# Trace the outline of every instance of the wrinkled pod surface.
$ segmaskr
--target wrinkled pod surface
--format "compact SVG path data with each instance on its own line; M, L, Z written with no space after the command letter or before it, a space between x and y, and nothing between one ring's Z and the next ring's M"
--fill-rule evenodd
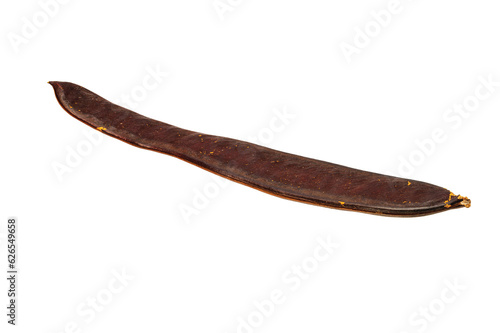
M470 206L470 200L466 197L456 195L444 188L424 182L368 172L336 164L279 151L247 142L224 137L190 131L149 118L114 104L83 87L72 83L51 81L59 104L73 117L101 132L135 146L173 156L231 180L282 198L327 207L382 215L406 217L427 215L457 208Z

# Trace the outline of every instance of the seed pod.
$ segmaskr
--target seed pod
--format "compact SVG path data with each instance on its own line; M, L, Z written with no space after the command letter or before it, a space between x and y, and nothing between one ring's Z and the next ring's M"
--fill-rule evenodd
M282 198L328 207L382 215L406 217L426 215L457 208L470 206L470 199L455 194L444 188L423 182L374 173L287 153L239 140L189 131L144 116L114 104L86 89L73 83L51 81L59 103L69 114L86 124L108 135L140 148L148 149L176 157L220 176Z

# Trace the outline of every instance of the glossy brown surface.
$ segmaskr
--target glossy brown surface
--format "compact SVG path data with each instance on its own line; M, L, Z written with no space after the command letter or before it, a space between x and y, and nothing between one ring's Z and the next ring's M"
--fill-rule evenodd
M223 137L199 133L183 129L149 118L114 104L82 87L68 82L48 82L53 86L58 102L69 114L88 125L106 134L138 147L174 156L229 179L279 197L322 206L390 216L417 216L430 214L470 205L470 200L465 197L455 195L447 189L423 182L373 173L287 153L246 142Z

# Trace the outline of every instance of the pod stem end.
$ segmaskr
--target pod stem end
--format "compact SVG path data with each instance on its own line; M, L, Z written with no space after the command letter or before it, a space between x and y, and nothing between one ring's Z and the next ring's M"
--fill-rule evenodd
M460 204L461 205L467 207L465 208L469 208L471 205L471 200L469 198L462 196L460 196L459 194L458 199L461 199Z

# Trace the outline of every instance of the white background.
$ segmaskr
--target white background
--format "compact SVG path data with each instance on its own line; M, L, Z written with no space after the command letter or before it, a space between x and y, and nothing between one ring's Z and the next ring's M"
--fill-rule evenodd
M494 1L348 1L223 0L227 10L219 13L212 0L196 1L31 1L4 2L0 14L2 24L1 201L1 268L6 271L6 217L15 216L19 219L19 269L18 326L6 325L7 281L0 282L1 332L374 332L498 332L500 307L499 232L497 209L500 76L499 9ZM472 207L419 218L400 219L327 209L276 198L237 184L218 183L207 172L174 158L138 149L108 137L99 136L64 112L55 99L49 80L72 81L125 106L123 94L134 96L134 111L184 128L246 140L257 136L257 142L280 150L376 172L408 177L443 186L472 199ZM334 240L341 245L321 263L314 260L318 239ZM294 284L286 279L294 265L300 267L304 262L311 273ZM492 80L491 93L474 105L476 92L488 93L480 78ZM469 102L472 111L462 117L449 108ZM266 304L273 292L283 292L282 304ZM72 152L86 148L85 156L66 162ZM341 50L348 44L358 50L348 58ZM285 123L277 123L276 112L291 114ZM130 279L121 284L114 276L123 272ZM69 169L59 177L54 167L62 165ZM428 142L437 130L441 141ZM182 215L187 206L198 215ZM255 302L269 306L259 313ZM368 42L359 31L369 28ZM87 131L97 141L89 146ZM149 76L151 71L158 71L156 82ZM393 9L390 19L381 14ZM453 293L449 284L460 285Z

